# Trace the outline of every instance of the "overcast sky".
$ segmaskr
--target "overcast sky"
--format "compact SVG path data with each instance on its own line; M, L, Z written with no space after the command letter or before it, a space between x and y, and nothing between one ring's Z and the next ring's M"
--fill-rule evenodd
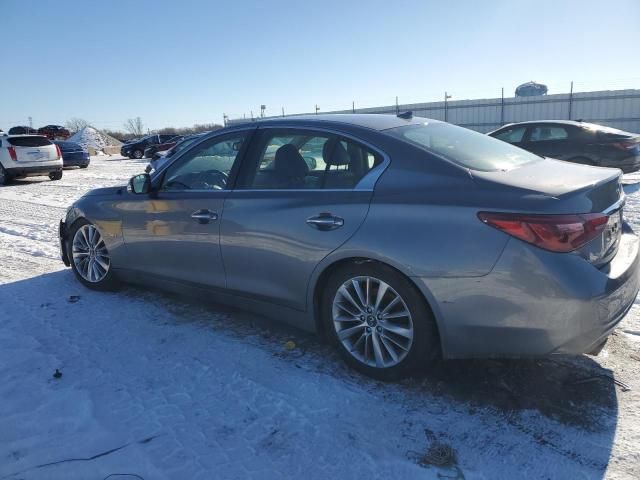
M0 0L0 99L0 129L27 123L30 115L36 127L51 123L62 124L71 117L81 117L100 128L121 129L126 118L140 116L147 128L190 126L195 123L222 122L223 112L232 118L259 112L261 103L267 105L267 114L311 112L317 103L322 111L344 108L393 104L397 95L401 103L441 100L446 90L456 99L498 97L502 86L510 97L518 84L534 79L548 85L551 93L566 93L573 79L577 90L640 88L640 64L635 53L640 46L640 0L529 0L461 1L350 0L262 1L130 0L29 2L22 0Z

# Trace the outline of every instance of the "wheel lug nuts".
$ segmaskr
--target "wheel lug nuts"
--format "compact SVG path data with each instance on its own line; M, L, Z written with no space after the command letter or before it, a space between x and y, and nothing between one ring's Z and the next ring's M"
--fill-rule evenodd
M366 332L369 333L371 332L371 327L366 327Z
M364 315L360 315L360 317L359 317L361 321L364 321L365 320L365 316Z
M383 332L382 331L382 329L379 325L377 328L376 326L376 331L379 333Z
M372 313L370 312L372 311L370 307L368 307L367 310L368 313Z

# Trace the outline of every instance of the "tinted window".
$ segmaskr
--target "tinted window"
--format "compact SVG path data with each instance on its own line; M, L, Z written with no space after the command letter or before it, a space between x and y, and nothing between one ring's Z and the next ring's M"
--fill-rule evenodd
M82 146L76 143L72 142L56 141L55 144L59 146L62 151L82 150Z
M45 137L41 136L26 136L24 137L16 137L8 139L8 143L14 146L25 147L40 147L50 145L53 143Z
M535 127L532 127L529 139L530 142L546 141L559 140L563 140L568 138L568 134L566 129L562 127L556 126L539 126Z
M257 157L253 161L249 170L239 183L239 188L264 189L352 189L368 172L382 161L381 157L356 142L333 135L318 132L285 130L276 131L268 130L263 133L259 144Z
M476 170L486 171L511 169L532 161L539 160L540 157L502 141L464 128L441 122L427 122L423 124L402 126L384 131L429 152L436 154L464 167Z
M246 134L237 134L223 139L215 139L200 146L194 151L187 154L185 158L180 159L168 168L164 177L161 189L167 191L206 190L221 190L226 188L228 176L242 146Z
M508 143L517 143L522 141L524 134L526 130L526 127L512 127L514 128L509 128L498 133L492 135L492 136Z

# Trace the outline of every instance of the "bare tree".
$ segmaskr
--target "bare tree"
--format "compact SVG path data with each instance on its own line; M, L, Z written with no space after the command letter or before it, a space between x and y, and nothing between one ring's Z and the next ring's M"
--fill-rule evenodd
M142 121L140 117L130 118L124 123L124 127L126 131L136 136L140 136L144 134L144 127Z
M90 125L89 122L81 118L74 117L74 118L69 119L65 124L66 128L72 132L77 132Z

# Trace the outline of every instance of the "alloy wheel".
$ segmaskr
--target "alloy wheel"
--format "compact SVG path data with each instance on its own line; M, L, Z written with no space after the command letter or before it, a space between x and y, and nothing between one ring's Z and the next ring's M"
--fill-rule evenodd
M404 300L390 285L376 278L368 276L359 276L350 279L343 283L335 294L332 307L332 320L338 339L347 351L360 362L372 367L381 368L393 367L403 361L409 352L413 343L414 331L412 316Z
M72 248L72 258L77 271L87 282L97 283L104 279L109 271L110 263L110 258L103 239L97 229L92 224L86 224L81 226L76 232L73 239Z

